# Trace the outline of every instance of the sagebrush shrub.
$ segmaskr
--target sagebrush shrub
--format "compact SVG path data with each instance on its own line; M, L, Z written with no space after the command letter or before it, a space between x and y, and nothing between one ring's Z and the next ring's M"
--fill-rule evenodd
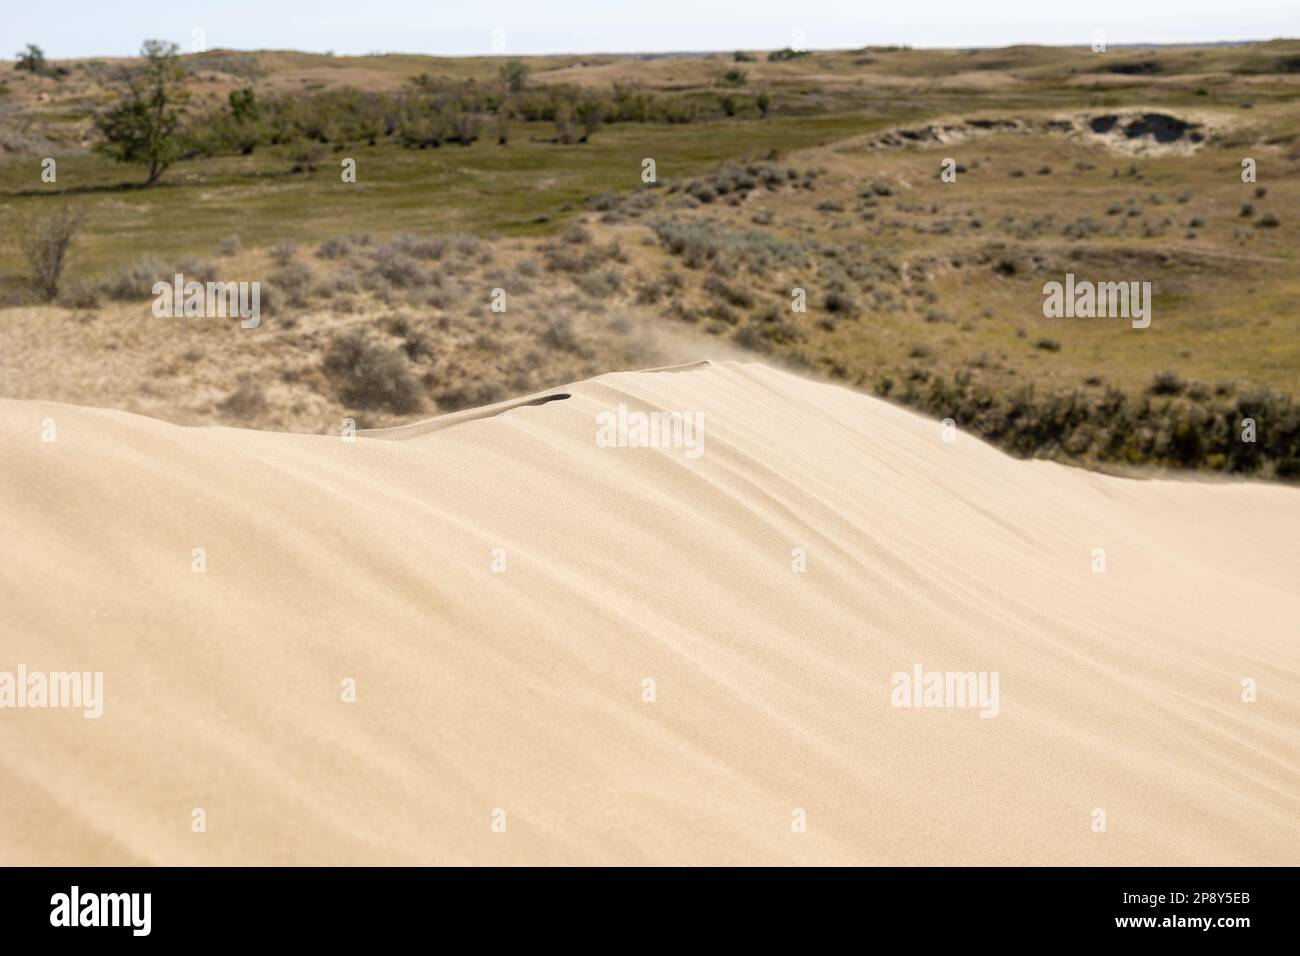
M417 411L423 405L423 391L411 372L408 360L401 350L387 348L358 329L337 335L330 343L323 361L323 371L334 383L339 400L347 406L360 409L381 409L401 414Z
M61 277L72 245L84 221L84 215L70 208L64 208L46 217L19 224L15 232L15 240L28 268L28 274L34 288L48 302L57 296Z

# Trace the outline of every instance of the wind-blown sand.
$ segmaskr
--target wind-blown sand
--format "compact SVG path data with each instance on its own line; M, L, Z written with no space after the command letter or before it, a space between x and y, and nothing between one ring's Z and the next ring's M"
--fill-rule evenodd
M871 398L760 366L727 364L604 376L552 391L569 399L464 413L357 439L180 427L125 413L38 402L0 402L4 465L0 472L0 669L104 671L104 716L94 721L70 710L0 709L0 864L472 863L1300 864L1300 490L1279 486L1117 479L1049 463L1016 461L964 433L947 445L937 423ZM704 413L705 452L597 447L595 415L618 405ZM999 714L891 706L891 675L914 668L999 672ZM807 573L793 572L791 549L806 548ZM192 572L192 548L206 549L207 572ZM357 703L340 700L344 679L356 679ZM191 832L192 809L206 811L206 833ZM1242 680L1256 681L1258 702L1242 702ZM39 440L44 418L55 419L57 441ZM505 548L506 572L492 572L492 549ZM1106 573L1093 573L1093 548L1105 548ZM806 810L807 832L792 832L795 808ZM492 832L493 809L505 810L506 832ZM655 702L642 701L643 678L655 680ZM1095 809L1105 810L1106 833L1093 832Z

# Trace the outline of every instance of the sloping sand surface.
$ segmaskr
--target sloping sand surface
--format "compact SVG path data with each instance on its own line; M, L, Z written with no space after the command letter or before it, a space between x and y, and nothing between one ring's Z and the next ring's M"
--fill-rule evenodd
M496 406L356 439L177 427L131 414L38 402L0 402L4 465L0 472L0 670L103 671L103 717L52 709L0 709L0 864L487 863L1300 864L1300 492L1290 487L1113 478L1048 463L1016 461L965 434L945 444L940 425L886 403L753 364L611 374L542 394L551 402ZM692 461L681 448L599 448L595 415L618 406L704 414L704 454ZM893 707L891 674L923 670L998 673L999 709ZM792 570L793 548L806 549L806 573ZM193 809L206 812L206 833L191 832ZM55 420L57 441L40 441L44 418ZM1255 681L1257 702L1242 702L1242 680ZM193 572L193 548L206 550L206 572ZM1093 572L1093 548L1105 549L1105 573ZM356 703L341 700L347 678L356 681Z

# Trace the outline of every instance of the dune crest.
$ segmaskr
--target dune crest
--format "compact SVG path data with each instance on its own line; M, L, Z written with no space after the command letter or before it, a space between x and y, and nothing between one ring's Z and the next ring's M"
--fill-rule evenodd
M1045 462L1016 461L965 433L943 442L940 424L863 395L748 363L601 375L520 401L343 441L335 437L184 428L125 413L30 401L1 401L0 527L4 528L0 670L103 672L102 717L51 708L0 708L0 858L11 864L465 863L1300 864L1300 552L1300 492L1290 487L1113 478ZM599 447L596 417L623 404L634 412L701 415L705 451L693 460L674 447ZM895 676L931 674L981 675L997 707L958 706L945 686L935 707Z

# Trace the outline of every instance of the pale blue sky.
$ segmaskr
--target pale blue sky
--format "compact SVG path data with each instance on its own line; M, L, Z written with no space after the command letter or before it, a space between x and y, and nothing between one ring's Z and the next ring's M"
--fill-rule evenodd
M1035 43L1087 45L1096 29L1104 30L1109 44L1257 39L1300 35L1300 0L1094 0L1070 4L1057 0L729 0L460 0L256 0L5 0L0 22L0 56L10 57L28 41L41 45L52 58L132 54L146 36L170 39L190 50L193 29L203 29L208 48L330 50L346 55L374 51L467 55L492 54L493 30L502 30L507 53L679 51L770 49L791 45L795 30L802 30L809 48L847 48L873 44L958 47Z

